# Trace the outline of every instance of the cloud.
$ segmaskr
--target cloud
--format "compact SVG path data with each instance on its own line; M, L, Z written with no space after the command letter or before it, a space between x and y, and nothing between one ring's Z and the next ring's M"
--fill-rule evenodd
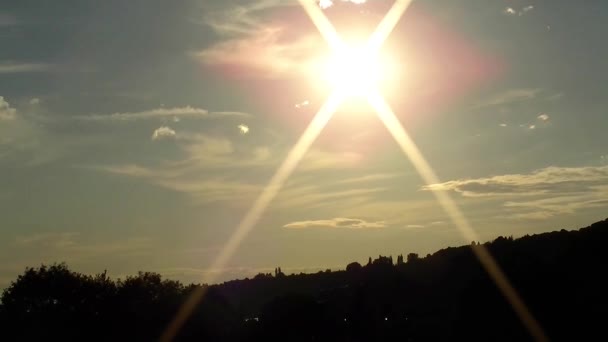
M14 120L17 112L16 109L10 107L10 104L5 100L3 96L0 96L0 121L3 120Z
M381 173L379 174L371 174L363 176L350 178L346 178L338 181L337 183L342 184L348 184L368 182L372 182L389 179L393 179L398 177L401 175L397 173Z
M293 222L283 225L284 228L294 229L315 228L332 228L355 229L386 228L386 223L383 221L369 222L362 219L342 218L333 218L333 219L302 221Z
M608 206L608 186L604 185L608 182L608 166L558 167L553 166L534 171L528 174L511 174L475 179L457 180L423 187L423 190L448 191L454 191L467 198L492 198L504 201L503 206L511 211L510 218L523 219L539 219L551 217L563 214L571 214L577 210L604 207Z
M259 0L257 1L247 1L246 4L241 4L233 6L222 6L220 10L207 9L207 14L203 20L204 24L209 26L217 33L224 36L234 36L250 34L258 29L262 26L263 19L260 17L260 13L271 9L275 9L281 7L298 6L296 2L277 0Z
M410 224L405 227L409 229L415 229L422 228L426 227L424 225L414 224Z
M513 15L517 14L517 11L511 7L506 7L503 12L504 13L507 15Z
M350 167L358 165L363 161L363 155L357 152L332 152L314 148L311 148L300 163L298 167L301 170L309 171L316 170Z
M484 178L457 180L425 186L421 189L429 191L455 191L466 197L509 196L524 196L544 194L554 191L556 187L563 189L567 187L571 188L575 190L588 183L604 182L608 180L608 166L566 167L558 167L553 166L542 169L540 169L528 174L509 174Z
M508 125L506 123L502 123L498 126L503 127L507 127Z
M238 128L240 133L244 135L248 133L249 131L249 127L247 125L241 124L236 127Z
M153 140L159 140L175 138L176 134L176 131L167 126L161 126L153 132L152 139Z
M141 179L154 185L190 196L196 204L201 204L219 202L228 202L232 204L240 204L251 201L261 190L261 185L249 182L241 176L236 175L234 171L243 167L249 167L268 162L264 160L260 161L251 156L249 160L240 160L232 157L232 144L226 144L220 140L210 141L210 146L200 147L195 159L189 159L177 162L166 162L157 167L153 168L132 164L86 167L90 169L97 170L113 174ZM217 171L221 171L219 176Z
M326 47L318 34L304 33L288 38L287 29L279 24L270 24L255 29L256 30L245 35L222 41L204 50L193 53L193 57L204 64L233 72L234 77L254 77L266 79L275 79L297 75L307 74L314 66L315 61L310 58L310 51L322 51Z
M310 30L305 31L297 20L306 20L307 25L309 21L300 10L298 1L264 0L259 0L236 6L224 6L221 11L208 10L204 20L205 24L209 26L223 38L216 43L204 49L190 52L190 56L203 64L238 78L278 79L295 76L308 75L315 62L310 57L327 50L327 46L318 33ZM284 15L280 17L267 15L271 9L281 8L285 9L294 8L282 11Z
M250 114L239 112L211 112L204 109L188 106L184 107L164 108L153 109L139 112L121 112L110 114L96 114L85 116L77 116L74 118L87 121L131 121L158 118L173 117L173 119L181 117L200 118L206 118L230 116L243 117L249 117Z
M474 109L487 107L504 105L521 102L528 101L536 98L544 91L540 88L523 88L521 89L513 89L496 94L484 101L479 102L473 106Z
M37 105L41 103L39 102L41 102L39 98L32 98L29 102L30 105Z
M516 16L521 16L535 9L536 8L532 5L527 5L529 6L522 7L518 10L512 7L506 7L503 11L504 14L509 16L513 16L518 15Z
M42 72L49 71L51 67L49 64L37 63L21 63L10 61L0 61L0 74L19 73L23 73Z
M319 7L323 9L326 9L334 5L334 3L338 0L319 0L318 3ZM367 0L340 0L343 2L348 2L359 5L367 2Z
M330 206L335 209L341 206L351 206L355 204L368 203L379 193L384 192L388 189L383 187L348 189L341 189L329 191L323 190L318 186L308 186L294 187L289 187L281 191L276 202L277 207L283 209L288 209L297 208L302 209L321 208Z
M295 108L299 109L309 106L310 104L309 100L305 100L301 102L294 105Z
M548 114L544 113L542 113L536 118L539 120L546 123L547 122L548 122L550 118Z
M16 237L15 242L18 246L23 247L43 247L62 248L71 246L75 244L75 239L78 235L78 233L70 232L58 232L60 233L53 232L51 233L47 232L42 233L37 233L28 235L18 236Z
M151 183L164 188L189 195L194 199L196 203L203 204L201 203L248 201L260 191L261 187L253 184L248 184L242 181L232 180L226 177L214 177L196 176L188 175L184 170L176 169L153 169L131 164L133 165L126 165L98 167L97 169L119 175L143 179Z
M319 0L318 3L319 7L323 9L326 9L332 6L333 6L333 0Z
M16 236L13 245L21 250L26 249L33 249L46 252L45 255L54 255L57 259L51 261L70 259L75 260L88 257L96 257L112 255L119 253L146 252L152 252L152 248L151 239L144 237L123 237L119 240L102 242L97 240L90 242L80 233L72 232L40 232L24 235Z
M535 130L536 129L536 125L532 124L528 126L528 129L531 130Z

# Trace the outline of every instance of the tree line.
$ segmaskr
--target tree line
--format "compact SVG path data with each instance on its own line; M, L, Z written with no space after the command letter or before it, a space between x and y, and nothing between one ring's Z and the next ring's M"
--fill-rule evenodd
M87 275L72 271L63 263L28 268L2 292L0 310L0 336L22 341L59 340L115 341L120 340L152 341L157 339L187 297L201 287L205 287L206 295L177 337L176 340L237 341L282 340L293 341L425 341L452 340L483 341L526 341L531 339L515 314L476 259L470 245L443 249L423 257L413 253L397 256L396 261L390 256L370 257L364 265L354 262L341 271L323 271L312 274L284 274L278 266L271 275L262 273L250 279L235 280L216 285L183 284L177 281L164 279L157 273L147 272L115 280L105 273ZM608 334L603 327L608 311L606 264L608 260L608 219L575 231L564 230L518 238L502 237L483 244L495 258L552 340L608 340Z

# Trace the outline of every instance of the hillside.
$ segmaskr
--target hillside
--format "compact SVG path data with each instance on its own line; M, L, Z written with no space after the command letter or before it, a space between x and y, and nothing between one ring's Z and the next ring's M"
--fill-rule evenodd
M377 341L394 340L427 341L450 340L485 341L527 341L530 337L476 259L470 245L440 250L425 257L414 255L371 258L366 265L351 263L342 271L329 271L312 274L285 275L278 269L272 274L260 274L252 279L236 280L209 287L206 297L179 336L180 340L258 341L262 339L294 341ZM3 292L0 319L3 333L19 340L59 339L70 340L156 340L183 300L199 285L185 286L176 281L164 280L157 274L145 273L115 281L103 274L91 276L74 273L62 264L28 269ZM514 239L501 237L484 244L495 258L552 340L608 340L603 324L608 314L608 304L606 267L608 259L608 219L575 231L564 230Z

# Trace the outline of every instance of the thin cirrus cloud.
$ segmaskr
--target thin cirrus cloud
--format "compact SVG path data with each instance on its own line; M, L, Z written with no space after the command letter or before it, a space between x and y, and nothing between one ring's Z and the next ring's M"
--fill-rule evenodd
M307 73L314 64L309 55L311 51L324 51L326 44L316 32L302 32L294 22L287 17L273 17L271 21L264 15L268 10L282 7L287 9L291 7L294 13L301 14L297 2L270 1L251 2L245 5L233 7L220 11L210 11L204 19L204 23L213 29L216 33L224 38L217 43L201 50L190 52L190 56L202 64L228 73L231 77L244 78L277 79Z
M51 65L42 63L29 63L9 61L0 61L0 74L22 73L43 72L51 70Z
M608 206L608 186L604 185L608 182L608 166L558 167L553 166L534 171L527 174L509 174L484 178L459 180L455 180L423 187L423 190L442 191L454 191L468 198L492 198L503 201L503 207L510 211L507 218L522 219L543 219L565 214L571 214L578 210Z
M508 174L484 178L472 179L454 180L442 183L425 186L421 189L429 191L455 191L466 197L509 196L520 196L539 195L554 192L558 189L562 191L574 189L582 190L586 184L594 184L608 181L608 166L564 167L557 167L553 166L534 171L527 174Z
M94 256L104 256L136 252L148 253L153 251L151 239L146 237L126 237L120 240L104 242L99 241L91 242L86 242L82 233L74 232L41 232L17 236L14 241L13 246L21 250L26 249L37 250L43 248L62 258L76 260L80 258Z
M193 175L188 174L188 170L199 170L199 173L205 171L190 164L178 167L149 168L133 164L127 165L106 166L98 167L91 167L91 169L97 170L117 175L126 176L145 180L154 185L180 193L188 195L192 198L195 203L200 204L223 202L235 203L238 201L247 201L254 197L260 190L260 186L247 183L241 180L236 180L220 176L210 176L209 174Z
M532 100L539 97L542 94L543 90L542 88L522 88L518 89L512 89L498 93L494 95L483 101L481 101L473 105L473 109L504 105Z
M205 109L188 106L184 107L160 108L136 112L119 112L111 114L95 114L83 116L76 116L75 119L87 121L113 122L120 121L130 121L169 117L208 118L232 116L239 117L250 117L251 115L247 113L233 111L215 112L211 112Z
M273 26L267 26L256 28L254 32L220 42L204 50L193 53L193 57L205 65L221 67L229 67L228 70L238 70L238 76L251 76L271 79L306 73L312 66L313 62L305 55L311 51L322 51L324 47L322 40L316 34L301 34L296 38L286 39L288 28L273 23Z
M282 227L290 229L321 228L350 229L363 229L384 228L387 226L385 221L378 221L372 222L361 219L347 218L333 218L331 219L315 220L301 221L297 221L286 224Z

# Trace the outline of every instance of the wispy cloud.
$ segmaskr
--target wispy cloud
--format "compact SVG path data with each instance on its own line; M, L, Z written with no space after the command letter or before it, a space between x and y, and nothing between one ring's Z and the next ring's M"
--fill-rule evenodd
M243 117L249 117L250 114L239 112L211 112L205 109L188 106L184 107L162 108L148 110L137 112L119 112L111 114L95 114L84 116L76 116L75 119L90 121L130 121L150 119L155 118L178 117L201 118L209 118L230 116Z
M556 192L551 195L539 199L519 201L509 201L503 204L506 207L516 211L512 218L531 219L544 219L560 215L568 214L572 214L579 210L594 208L608 208L608 187L604 185L589 186L577 192Z
M608 181L608 166L566 167L551 167L543 168L528 174L511 174L475 179L454 180L443 183L424 186L422 190L441 191L454 191L459 193L466 197L509 196L523 196L543 194L555 190L556 185L563 189L567 188L574 189L580 189L581 183L591 183Z
M224 6L220 11L209 10L203 22L224 38L215 44L202 50L190 52L191 56L203 64L227 73L232 77L243 78L276 79L298 75L309 72L315 62L311 58L311 52L315 54L322 53L327 47L316 31L301 31L301 25L294 25L294 18L296 14L302 14L297 1L261 0L235 6ZM293 7L292 13L281 17L273 17L270 21L268 16L269 10L275 10L281 7L285 9Z
M503 11L504 14L509 15L513 15L517 14L517 12L514 8L510 7L506 7Z
M305 156L299 166L300 170L308 171L313 170L328 169L358 166L363 160L363 155L357 152L332 152L316 148L311 148Z
M0 120L14 120L17 112L16 109L11 107L9 103L5 100L3 96L0 96Z
M504 207L513 210L511 218L545 218L562 214L571 213L579 209L603 207L608 206L608 188L605 184L608 180L608 166L585 166L583 167L549 167L537 170L528 174L511 174L474 179L457 180L423 187L423 190L444 191L454 191L467 198L491 198L502 200Z
M543 89L539 88L522 88L520 89L513 89L509 90L496 94L492 96L486 100L479 102L472 107L476 109L480 108L510 104L520 102L528 101L536 98L542 93Z
M268 10L275 9L280 7L297 6L296 2L277 0L260 0L258 1L250 1L243 4L228 6L222 6L221 10L207 9L207 15L203 18L203 23L209 26L217 33L224 36L231 36L246 35L256 31L261 27L263 22L261 14Z
M170 136L176 139L177 146L183 151L185 157L179 160L163 161L153 166L146 166L135 164L127 164L96 166L90 166L86 168L107 172L112 174L142 179L154 185L189 195L197 204L229 201L234 204L241 204L252 199L261 189L261 185L256 182L253 177L243 176L242 169L247 168L258 167L262 168L272 164L271 153L267 147L261 146L243 146L235 147L234 143L229 139L198 134L177 133L173 135L170 128L161 128L162 133L158 136Z
M536 8L532 5L528 5L517 9L513 7L506 7L503 11L504 14L510 16L521 16L535 9Z
M386 228L386 222L380 221L370 222L362 219L344 218L333 218L331 219L300 221L293 222L283 225L284 228L294 229L315 228L332 228L355 229Z
M32 249L45 251L47 255L57 257L57 259L48 261L65 260L65 258L72 260L77 260L81 258L95 257L137 252L138 253L151 252L152 248L151 239L144 237L122 237L118 240L100 242L100 241L91 242L85 239L81 233L73 232L41 232L24 235L15 236L13 247L21 249Z
M70 232L45 232L43 233L35 233L35 234L16 236L15 242L18 246L23 247L38 247L45 246L43 247L62 248L72 246L76 243L75 239L78 235L78 233Z
M545 113L542 113L536 118L540 121L545 123L549 121L550 117L549 115Z
M325 9L332 7L337 0L319 0L318 3L320 8ZM342 2L347 2L358 5L363 4L367 2L367 0L338 0Z
M339 181L336 183L343 184L364 183L380 181L389 179L393 179L398 177L403 174L393 173L380 173L378 174L371 174L363 176L358 177L346 178Z
M0 61L0 74L18 73L22 73L43 72L51 70L51 65L42 63L23 63L11 61Z
M289 209L297 208L302 209L321 208L330 206L335 210L345 206L350 206L356 203L367 203L380 193L387 191L387 187L367 187L352 189L323 190L319 186L311 185L294 188L288 187L280 193L276 202L276 206L280 208Z
M273 79L296 75L305 74L313 68L315 61L310 59L310 51L322 51L325 47L323 42L317 34L302 34L288 39L287 28L275 23L271 26L258 27L255 31L245 35L222 41L204 50L193 53L193 57L206 65L222 68L231 71L235 77L251 77Z

